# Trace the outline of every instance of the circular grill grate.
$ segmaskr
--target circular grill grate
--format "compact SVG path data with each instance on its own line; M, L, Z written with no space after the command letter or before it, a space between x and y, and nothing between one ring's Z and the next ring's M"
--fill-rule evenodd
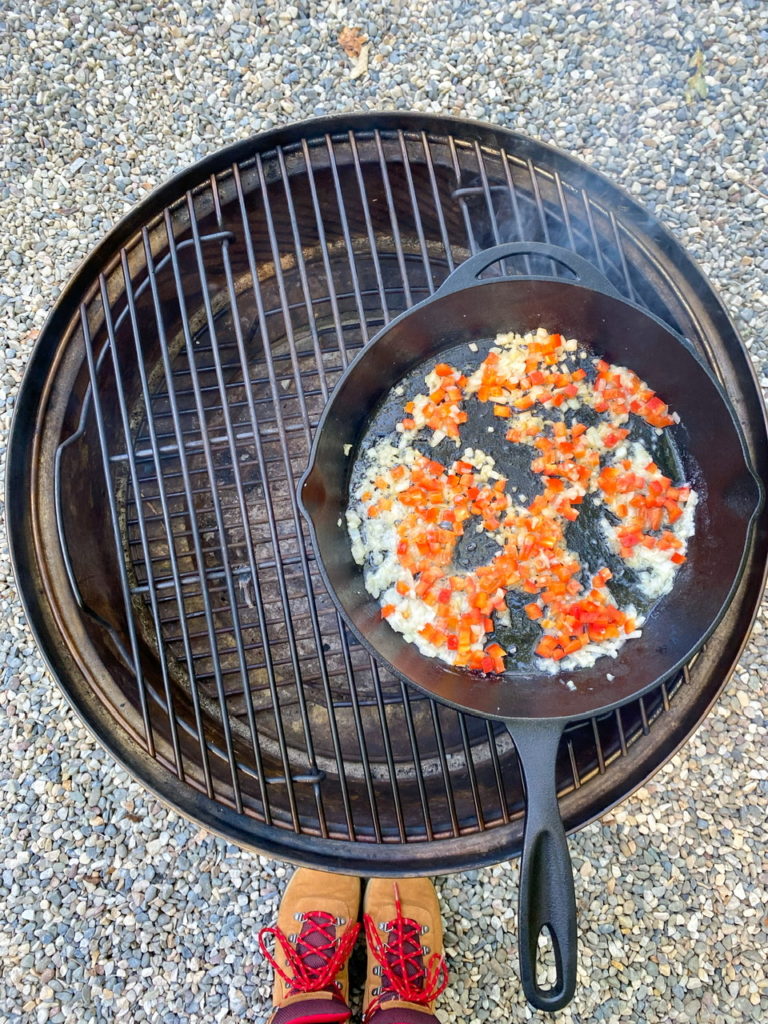
M70 389L55 418L49 414L42 449L50 451L55 519L40 529L56 539L79 622L82 674L109 719L112 747L145 781L187 814L247 845L318 864L340 854L361 864L387 856L386 871L418 870L420 856L435 870L428 840L441 840L442 867L460 867L518 852L524 794L514 749L504 727L439 706L383 672L345 629L323 588L295 499L295 482L305 467L313 430L336 380L356 351L396 314L433 292L456 265L472 253L505 240L547 241L573 249L596 264L624 296L649 308L700 348L741 408L752 440L764 430L739 342L708 286L660 228L597 174L523 137L456 122L393 116L295 129L254 140L191 171L135 212L91 274L82 270L76 314L58 334L68 354L58 372ZM558 784L566 824L574 828L605 810L663 762L694 726L724 681L748 629L761 560L756 554L732 610L705 651L683 673L641 700L568 729L558 759ZM558 274L555 265L522 256L505 271Z

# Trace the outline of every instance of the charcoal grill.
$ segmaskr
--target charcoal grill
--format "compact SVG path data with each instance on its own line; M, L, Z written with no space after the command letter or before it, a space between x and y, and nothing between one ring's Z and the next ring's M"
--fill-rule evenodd
M391 875L460 870L516 856L522 845L524 794L516 753L504 726L438 705L383 671L345 629L321 581L294 491L322 408L349 359L390 319L430 294L467 256L504 241L543 241L570 248L592 262L624 296L659 316L696 346L720 380L737 411L757 473L768 479L768 444L763 407L746 352L720 301L685 252L655 220L602 176L557 150L510 131L448 118L388 114L322 119L256 136L209 157L155 191L102 241L66 287L38 341L18 399L8 462L8 516L15 570L31 626L50 667L76 711L119 762L170 806L236 843L269 855L319 867ZM559 800L567 831L579 829L627 796L669 759L707 713L740 656L763 590L768 520L762 511L738 593L710 642L682 671L645 697L565 730L557 761ZM567 272L543 258L520 256L517 270L555 276Z

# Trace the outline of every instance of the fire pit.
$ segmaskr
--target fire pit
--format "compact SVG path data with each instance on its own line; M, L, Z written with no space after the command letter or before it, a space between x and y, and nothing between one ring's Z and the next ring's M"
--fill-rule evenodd
M8 519L16 570L27 613L53 673L88 726L127 769L176 809L242 846L304 864L378 874L445 873L514 856L521 850L524 795L516 752L504 726L438 705L383 671L344 627L321 581L294 493L324 404L348 361L388 320L430 294L466 257L503 241L543 241L568 248L594 263L621 295L660 317L695 346L719 378L737 411L757 473L768 478L768 446L762 405L745 351L724 309L701 274L671 237L625 195L583 164L518 134L468 122L403 114L321 120L259 136L221 152L173 179L136 208L95 250L63 293L39 340L18 401L10 450ZM692 733L724 685L745 642L763 587L768 521L763 510L737 595L710 642L681 672L644 697L565 731L556 770L562 816L571 832L599 816L653 774ZM520 256L520 272L563 273L546 259Z

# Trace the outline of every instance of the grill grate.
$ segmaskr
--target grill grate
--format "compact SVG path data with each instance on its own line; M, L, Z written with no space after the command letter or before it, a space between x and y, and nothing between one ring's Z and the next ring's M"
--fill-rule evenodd
M314 838L404 851L416 843L451 840L459 862L478 860L477 836L490 856L519 850L524 796L514 749L504 727L436 704L381 670L343 625L321 582L295 496L295 483L306 465L312 433L334 384L354 354L392 317L427 296L469 255L505 240L547 241L570 248L595 263L625 297L637 301L689 338L720 369L712 337L650 232L649 219L587 169L523 138L439 122L301 132L278 145L258 146L189 186L131 234L95 279L71 328L71 345L85 355L55 456L57 529L67 573L92 641L106 651L113 687L103 685L102 698L144 753L178 781L179 806L206 819L194 793L236 813L240 839L264 849L262 825L279 846L281 834L299 837L289 849L311 859ZM622 775L630 780L641 753L678 726L674 710L705 684L713 659L704 652L679 675L639 701L567 729L557 762L558 785L567 823L599 814ZM76 501L67 483L85 470L110 515L84 545ZM507 261L506 273L563 273L563 269L536 256ZM98 588L108 574L116 600L106 602ZM92 547L105 565L94 572Z

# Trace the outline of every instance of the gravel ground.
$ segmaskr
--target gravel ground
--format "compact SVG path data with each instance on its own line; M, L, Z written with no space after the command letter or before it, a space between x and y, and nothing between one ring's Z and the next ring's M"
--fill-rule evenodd
M768 385L768 287L766 138L768 30L761 0L679 3L664 0L508 0L491 3L441 0L418 9L398 0L361 5L184 0L22 3L0 5L0 331L0 427L5 441L15 392L33 341L59 290L85 253L146 191L195 159L252 132L324 112L384 107L455 113L514 127L569 150L624 185L678 236L722 293L750 349L763 385ZM272 919L288 867L242 852L165 811L98 748L68 710L32 642L15 593L4 540L0 544L2 687L0 691L0 1020L11 1022L228 1022L264 1019L270 981L257 953L257 930ZM582 935L578 996L556 1019L577 1022L761 1022L768 1019L765 803L768 779L764 747L768 620L764 613L727 693L688 745L645 789L572 840ZM531 1020L517 981L514 919L516 863L440 880L453 982L439 1003L444 1021ZM336 39L343 26L359 26L370 40L368 71L356 78Z

